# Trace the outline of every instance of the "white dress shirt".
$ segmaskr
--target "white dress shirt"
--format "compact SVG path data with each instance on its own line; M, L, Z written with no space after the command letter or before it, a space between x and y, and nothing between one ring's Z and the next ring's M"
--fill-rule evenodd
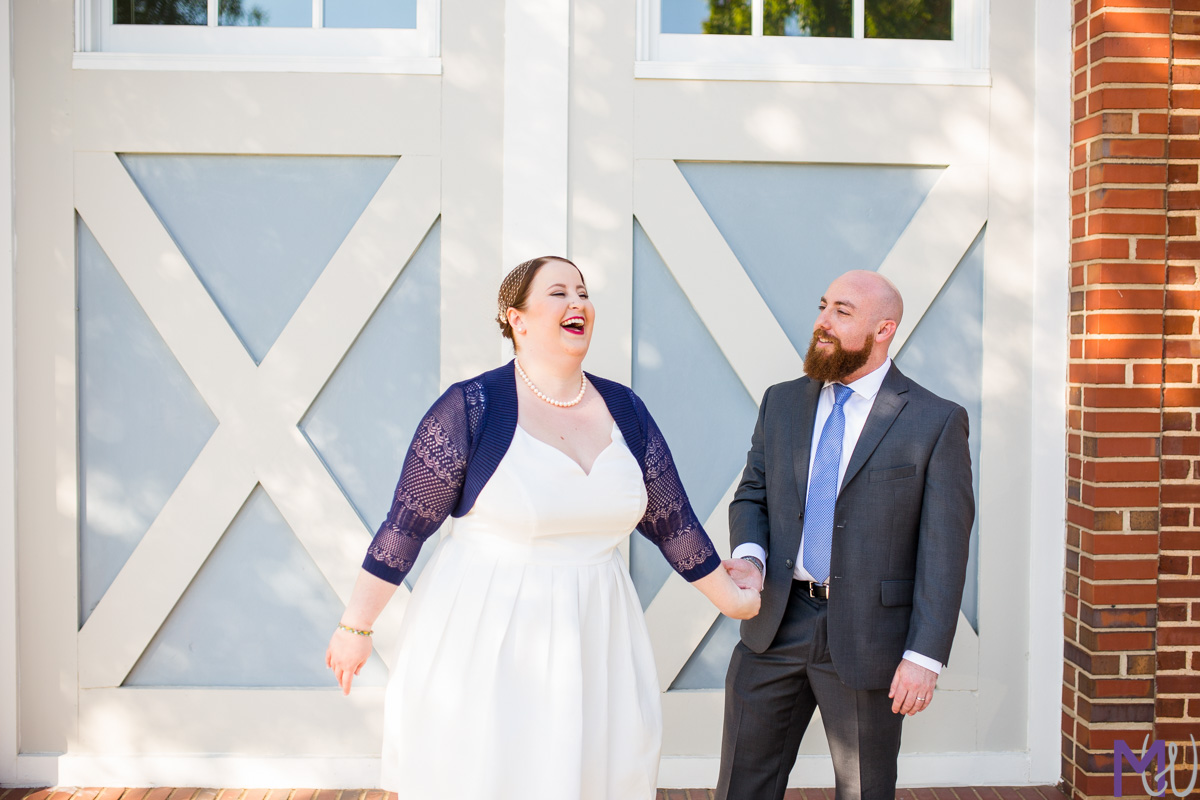
M847 385L853 392L844 405L845 427L839 472L839 489L854 450L884 379L893 362L889 357L879 368ZM820 392L811 443L808 475L811 480L820 434L834 406L834 382L827 382ZM756 543L744 543L735 548L732 554L733 558L752 556L761 560L765 566L767 557L764 549ZM904 658L939 674L942 665L936 660L910 650L902 654ZM813 581L813 576L803 567L803 541L795 561L794 580Z

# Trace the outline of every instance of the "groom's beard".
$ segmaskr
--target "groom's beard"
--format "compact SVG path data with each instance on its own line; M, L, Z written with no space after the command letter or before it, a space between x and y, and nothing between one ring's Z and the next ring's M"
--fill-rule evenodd
M821 382L837 382L864 366L870 358L874 342L874 336L868 335L862 347L856 350L848 350L843 347L841 341L830 334L824 335L833 341L834 349L832 353L826 354L818 349L818 334L814 333L805 357L804 368L805 374L812 379Z

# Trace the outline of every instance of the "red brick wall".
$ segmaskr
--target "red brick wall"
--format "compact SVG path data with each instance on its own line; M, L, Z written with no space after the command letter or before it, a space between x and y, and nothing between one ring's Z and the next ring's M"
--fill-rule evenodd
M1198 310L1200 306L1197 167L1200 159L1200 0L1075 0L1073 114L1071 328L1069 390L1069 471L1063 707L1063 781L1076 797L1112 797L1113 741L1122 738L1140 752L1144 737L1187 742L1189 733L1200 736L1200 410ZM1126 772L1124 796L1146 796L1139 776ZM1180 784L1186 787L1191 773L1190 757Z
M1197 216L1200 200L1200 0L1175 0L1172 18L1172 50L1169 95L1167 157L1167 312L1165 316L1163 417L1158 596L1155 738L1190 744L1190 735L1200 739L1200 416L1200 331L1197 312L1200 307L1200 239L1197 235ZM1189 783L1194 764L1190 756L1177 784L1180 789Z

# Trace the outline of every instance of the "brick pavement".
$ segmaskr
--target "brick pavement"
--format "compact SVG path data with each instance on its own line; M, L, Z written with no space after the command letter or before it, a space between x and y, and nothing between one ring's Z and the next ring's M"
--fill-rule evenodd
M254 789L174 788L170 787L144 788L90 788L57 787L53 788L20 788L0 789L0 800L397 800L396 794L373 790ZM1052 786L1036 787L975 787L902 789L897 792L897 800L1067 800L1066 796ZM709 789L659 789L658 800L713 800L713 792ZM785 796L785 800L833 800L833 789L790 789Z

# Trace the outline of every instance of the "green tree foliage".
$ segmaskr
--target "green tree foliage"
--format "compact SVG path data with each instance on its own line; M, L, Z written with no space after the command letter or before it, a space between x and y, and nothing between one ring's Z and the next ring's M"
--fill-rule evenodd
M952 0L865 0L865 33L868 38L902 39L951 40Z
M808 36L847 37L852 36L851 17L851 0L764 0L764 35L787 36L789 19L797 35ZM749 0L709 0L710 12L709 19L703 23L703 33L749 35L751 31L751 10Z
M264 26L269 21L269 13L256 5L244 11L241 0L221 0L219 7L219 25Z
M802 36L825 37L848 37L852 36L851 0L764 0L764 35L787 35L787 26L789 19L793 19L793 30Z
M207 21L207 0L114 0L114 23L119 24L190 25L205 25Z
M709 0L710 10L709 18L702 23L702 31L706 34L750 35L751 31L751 12L749 0Z
M952 0L865 0L865 33L868 38L950 40ZM790 25L792 35L820 37L852 37L852 0L763 0L763 34L780 36L788 35ZM705 34L747 35L751 34L751 9L749 0L709 0L710 13L702 28Z
M114 0L114 23L121 24L164 25L207 25L207 0ZM260 26L266 24L269 18L269 14L257 5L245 10L242 0L221 0L219 7L219 24Z

